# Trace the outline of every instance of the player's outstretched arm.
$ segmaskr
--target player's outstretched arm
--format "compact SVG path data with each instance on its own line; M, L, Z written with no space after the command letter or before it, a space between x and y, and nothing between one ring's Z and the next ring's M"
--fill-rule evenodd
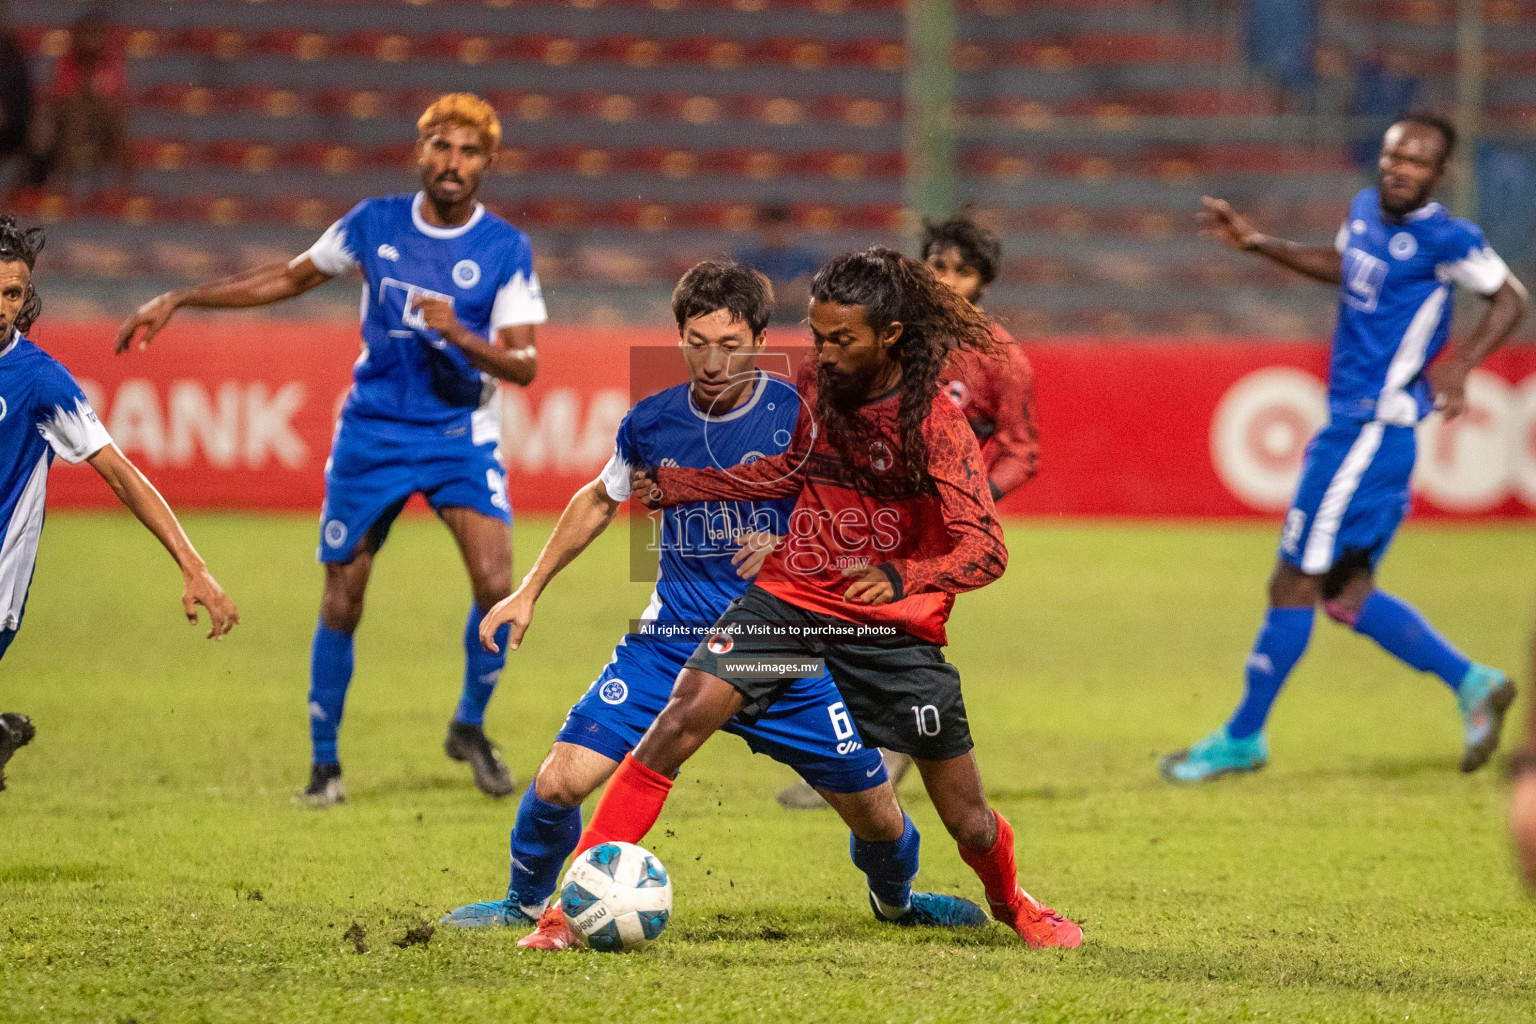
M162 496L115 444L107 444L87 460L127 507L169 551L181 569L184 579L183 607L189 622L195 625L198 620L197 606L202 605L209 612L211 623L210 639L221 639L239 620L238 610L211 574Z
M621 503L610 496L600 478L585 486L572 497L531 568L515 592L495 605L484 617L479 627L479 635L483 648L492 652L499 651L494 635L501 625L510 623L508 650L517 650L530 624L535 604L545 587L604 531L612 521Z
M1447 419L1453 419L1466 410L1465 386L1468 375L1507 340L1525 316L1529 302L1527 290L1513 274L1509 274L1497 290L1488 296L1488 304L1473 332L1465 338L1448 345L1445 354L1428 368L1426 375L1435 396L1436 406Z
M1237 251L1256 252L1287 268L1324 283L1337 285L1342 282L1342 256L1336 248L1325 246L1305 246L1298 243L1265 235L1248 220L1235 212L1225 200L1203 196L1202 209L1197 216L1201 234Z
M309 256L303 255L287 263L274 263L212 281L163 293L143 305L121 324L115 343L115 352L121 355L137 341L139 349L145 349L179 308L247 308L265 305L296 297L329 280L329 276L318 269Z

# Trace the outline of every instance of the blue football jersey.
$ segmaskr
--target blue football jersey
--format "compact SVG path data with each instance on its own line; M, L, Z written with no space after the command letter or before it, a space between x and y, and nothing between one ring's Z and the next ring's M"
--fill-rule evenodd
M357 265L364 278L361 311L363 352L354 369L354 383L342 413L448 428L466 426L476 408L494 409L494 382L427 325L412 305L420 297L448 300L465 328L490 340L503 327L545 322L547 316L527 235L477 203L467 224L445 229L426 223L421 214L424 193L364 200L328 229L306 254L323 273L335 276Z
M1450 216L1439 203L1430 203L1394 221L1384 218L1376 188L1358 193L1334 243L1342 256L1339 314L1331 352L1329 395L1331 414L1337 418L1380 421L1395 425L1414 425L1433 409L1433 399L1423 371L1443 347L1450 328L1455 284L1486 296L1498 291L1508 276L1507 266L1486 242L1480 229L1469 221Z
M21 620L44 520L47 476L55 454L74 464L96 453L112 441L75 380L65 367L13 329L8 343L0 351L0 528L5 532L0 547L0 630L16 630Z
M664 466L726 469L785 451L790 445L801 407L794 385L761 370L749 399L723 415L711 416L694 402L689 384L678 385L642 400L622 419L614 453L601 477L606 492L617 501L630 497L632 468ZM704 501L668 508L661 515L659 535L652 540L660 548L657 588L641 621L676 621L706 626L713 623L748 586L731 563L742 534L755 531L786 535L795 498L755 501Z

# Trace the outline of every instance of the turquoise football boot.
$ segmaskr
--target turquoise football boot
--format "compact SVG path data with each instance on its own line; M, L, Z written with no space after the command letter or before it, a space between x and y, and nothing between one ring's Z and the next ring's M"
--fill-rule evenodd
M537 925L537 916L528 916L519 905L510 899L470 903L457 908L440 918L439 923L454 927L465 928L502 927L518 926L525 927Z
M1189 785L1210 781L1222 775L1255 771L1264 767L1268 760L1267 738L1262 730L1241 740L1230 738L1224 725L1189 748L1167 755L1160 760L1159 769L1164 779L1172 784Z
M1505 714L1514 702L1517 687L1501 671L1474 662L1469 668L1458 691L1458 701L1464 725L1464 752L1460 762L1460 770L1465 773L1473 772L1485 764L1498 747Z
M918 926L955 928L964 927L985 927L991 920L980 906L969 900L960 897L936 893L912 892L908 908L898 917L887 917L880 911L873 894L869 895L870 906L877 920L883 923L906 927Z

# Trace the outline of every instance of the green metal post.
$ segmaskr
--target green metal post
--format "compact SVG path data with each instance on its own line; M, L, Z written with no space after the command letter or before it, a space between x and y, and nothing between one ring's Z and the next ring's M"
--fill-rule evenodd
M906 30L907 53L905 103L906 206L916 214L929 217L941 217L951 212L956 199L955 176L955 101L956 83L953 59L956 30L954 0L908 0Z

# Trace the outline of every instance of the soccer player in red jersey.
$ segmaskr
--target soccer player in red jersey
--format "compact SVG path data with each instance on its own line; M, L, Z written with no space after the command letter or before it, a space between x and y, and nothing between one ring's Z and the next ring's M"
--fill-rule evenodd
M888 249L877 248L833 260L814 279L809 319L818 358L801 369L799 389L805 403L789 451L725 470L666 467L636 471L634 493L653 508L700 500L797 496L788 535L769 557L753 586L728 609L679 675L668 705L611 778L577 851L610 841L639 842L656 822L679 767L733 715L762 713L795 680L762 677L765 662L809 655L824 659L865 741L914 756L936 810L983 883L994 917L1011 927L1031 946L1078 946L1082 929L1028 895L1017 881L1011 827L985 799L956 671L944 658L945 624L956 594L989 584L1005 571L1007 552L974 434L940 386L946 361L957 346L988 350L995 342L981 312L938 283L923 265Z
M958 347L952 354L944 375L949 396L965 416L979 442L992 496L997 501L1036 476L1040 449L1034 415L1034 373L1025 353L995 320L991 326L996 346L988 353ZM963 213L937 223L925 221L921 252L923 260L941 283L978 309L986 288L995 280L1002 261L1002 246L996 235ZM778 793L777 802L786 809L817 810L828 806L813 787L798 781ZM886 749L885 761L893 786L898 786L912 767L912 758Z
M960 348L953 354L946 374L950 397L964 413L980 444L993 499L998 500L1032 479L1038 470L1039 444L1034 414L1034 372L1027 357L1002 326L993 320L992 329L997 345L989 354ZM985 289L995 280L1003 254L997 235L961 214L943 222L925 224L922 251L923 260L939 281L979 309Z

